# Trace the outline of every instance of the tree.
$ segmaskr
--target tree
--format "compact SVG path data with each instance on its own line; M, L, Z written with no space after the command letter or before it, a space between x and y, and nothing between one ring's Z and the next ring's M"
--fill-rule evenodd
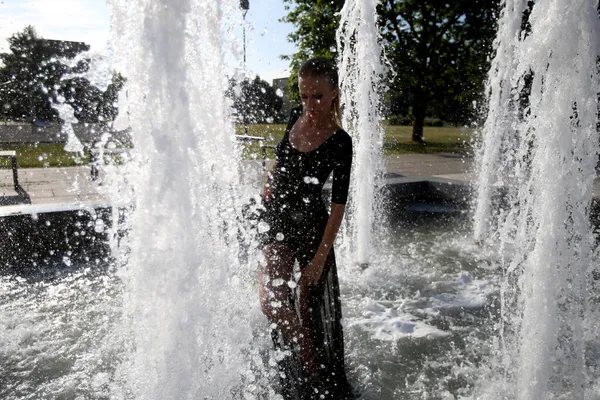
M119 73L113 73L111 81L104 92L91 84L88 79L81 77L75 77L70 79L64 80L60 92L65 96L65 102L71 106L74 110L74 115L79 122L96 123L100 123L113 121L118 116L118 109L116 103L118 99L118 93L123 87L126 79Z
M289 12L281 21L293 24L297 29L288 35L288 40L296 44L299 51L292 55L282 55L282 59L290 61L290 77L288 81L288 87L290 95L290 100L299 103L298 82L298 71L303 62L312 57L323 57L334 60L337 56L336 33L339 23L339 17L337 13L343 8L344 0L284 0L285 8Z
M380 31L383 46L391 67L389 98L392 110L404 110L407 102L410 106L413 120L413 140L422 141L424 120L428 111L435 111L439 116L455 121L468 119L473 111L473 102L481 95L496 27L496 16L500 0L458 0L454 1L382 0L378 7ZM339 23L338 14L343 5L343 1L311 0L284 0L296 7L287 6L290 11L283 20L294 24L297 30L287 37L298 46L299 52L290 57L292 70L301 60L318 55L335 55L335 30ZM327 15L321 15L326 9Z
M230 81L230 87L226 95L233 100L233 105L234 113L239 119L249 123L266 123L281 122L284 118L281 113L282 101L281 97L277 95L275 91L271 85L257 76L252 80L245 80L238 82L232 78Z
M118 109L117 104L119 93L125 85L126 78L117 72L113 72L111 80L106 89L102 94L102 97L98 104L98 119L105 122L111 122L115 120L118 114Z
M32 26L27 26L23 31L15 34L8 39L10 52L0 54L0 102L4 107L6 116L16 120L28 120L59 121L58 113L52 106L61 98L75 109L75 115L81 122L96 122L115 119L117 110L114 104L125 78L114 72L112 82L104 92L92 85L86 78L77 75L89 71L89 59L82 59L68 66L65 61L74 59L81 53L89 50L89 46L84 43L47 40L40 37Z
M414 121L413 128L413 140L422 141L424 121L429 104L435 104L438 116L453 120L463 120L473 112L472 102L480 97L488 67L488 59L495 34L497 13L499 5L498 0L481 0L431 1L407 0L400 2L392 0L385 0L380 6L380 21L382 28L382 35L388 56L398 74L393 83L394 90L409 94L411 101Z

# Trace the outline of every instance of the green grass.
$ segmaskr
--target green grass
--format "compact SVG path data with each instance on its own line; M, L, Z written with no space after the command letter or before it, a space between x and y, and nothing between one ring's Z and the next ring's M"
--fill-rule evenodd
M280 124L254 124L248 126L248 130L247 135L263 137L267 140L263 143L269 145L275 144L283 138L285 131L286 125ZM262 159L262 152L257 142L250 142L248 143L242 143L242 157L245 159ZM236 125L236 134L241 135L246 135L244 125ZM273 150L269 149L266 149L267 157L273 157Z
M419 153L424 154L447 153L456 153L465 154L471 151L472 130L463 128L449 127L424 127L423 143L419 143L412 141L412 127L408 126L386 126L386 133L384 145L384 151L386 155Z
M386 126L386 134L384 146L385 155L419 153L424 154L447 153L467 153L471 150L469 144L471 139L472 131L463 128L441 127L424 127L424 143L416 143L411 140L412 128L407 126ZM87 151L83 155L64 151L64 144L59 143L51 144L44 143L36 144L0 144L0 150L13 150L17 152L19 168L44 167L64 167L89 164L89 158ZM269 140L280 141L283 137L286 125L261 125L256 124L248 126L248 135L264 137ZM260 159L261 153L257 142L249 144L243 144L243 158L248 159ZM0 168L10 168L10 160L3 157L0 161ZM244 134L244 125L236 125L236 134ZM267 150L267 156L272 158L272 150ZM273 144L274 142L265 141L266 144Z
M63 143L41 143L37 144L29 143L24 144L18 143L0 143L0 150L16 150L17 160L19 168L62 167L66 167L80 165L84 165L89 163L89 158L87 152L82 155L77 153L65 152ZM11 168L10 159L6 158L0 158L0 168Z
M386 131L384 149L385 155L406 154L417 153L424 154L447 153L457 153L464 154L470 152L470 146L472 131L464 128L448 127L424 127L424 141L421 143L412 142L412 127L408 126L395 126L387 125L385 127ZM257 136L279 140L284 137L285 125L250 125L248 128L248 135ZM245 145L244 154L245 157L260 156L258 144ZM243 126L239 125L236 128L236 134L244 134Z

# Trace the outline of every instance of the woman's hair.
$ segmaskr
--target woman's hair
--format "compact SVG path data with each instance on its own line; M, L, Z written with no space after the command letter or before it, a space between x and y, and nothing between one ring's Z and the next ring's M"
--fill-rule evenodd
M338 94L334 99L332 105L335 120L339 124L341 124L341 113L339 87L339 79L337 69L335 63L325 58L318 57L316 58L312 58L303 63L299 70L298 77L324 78L331 84L333 88L338 89Z

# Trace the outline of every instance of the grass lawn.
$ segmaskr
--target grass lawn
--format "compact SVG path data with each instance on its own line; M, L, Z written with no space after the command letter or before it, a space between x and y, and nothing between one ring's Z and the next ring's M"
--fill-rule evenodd
M384 149L386 155L418 153L424 154L445 153L459 153L463 154L471 152L470 144L472 136L472 130L459 127L424 127L424 141L421 143L412 142L412 127L408 126L391 126L387 125L386 130ZM250 125L248 131L248 135L269 138L279 141L283 136L286 125ZM257 154L259 151L258 145L246 145L245 154ZM236 134L243 134L243 126L239 125L236 128Z
M442 127L424 127L424 143L416 143L411 141L412 128L407 126L386 126L386 134L384 146L385 155L417 153L469 153L472 131L464 128ZM89 164L89 158L87 152L82 155L64 151L64 144L57 143L23 144L12 143L10 144L0 144L0 150L13 150L17 152L19 168L42 167L63 167ZM278 141L283 138L285 125L259 125L255 124L248 127L248 136L259 136ZM261 153L257 143L244 144L243 155L245 159L260 158ZM10 168L10 160L3 158L0 162L0 168ZM244 125L236 125L236 134L244 134ZM272 157L272 150L267 150L268 157Z
M16 151L18 164L19 168L46 167L64 167L80 165L89 163L89 158L86 151L83 155L64 151L64 143L41 143L37 144L29 143L24 144L20 143L0 143L0 150L12 150ZM0 161L0 167L5 168L11 168L10 159L3 157Z
M384 145L384 151L386 155L417 153L427 154L442 153L459 153L463 154L470 153L471 149L471 143L473 131L465 128L449 127L424 127L423 143L417 143L412 141L412 127L408 126L386 126L386 133Z

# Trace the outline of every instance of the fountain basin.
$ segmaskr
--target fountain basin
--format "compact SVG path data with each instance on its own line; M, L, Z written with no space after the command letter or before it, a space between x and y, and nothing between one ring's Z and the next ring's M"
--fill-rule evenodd
M52 265L57 262L69 264L75 262L94 262L94 260L104 260L110 257L110 248L108 244L109 235L108 231L112 225L112 213L111 208L106 206L97 208L90 207L82 208L71 205L68 207L56 207L50 212L40 207L29 206L26 211L0 217L0 237L3 238L0 254L0 269L4 272L20 272L25 269L30 269L42 265Z

